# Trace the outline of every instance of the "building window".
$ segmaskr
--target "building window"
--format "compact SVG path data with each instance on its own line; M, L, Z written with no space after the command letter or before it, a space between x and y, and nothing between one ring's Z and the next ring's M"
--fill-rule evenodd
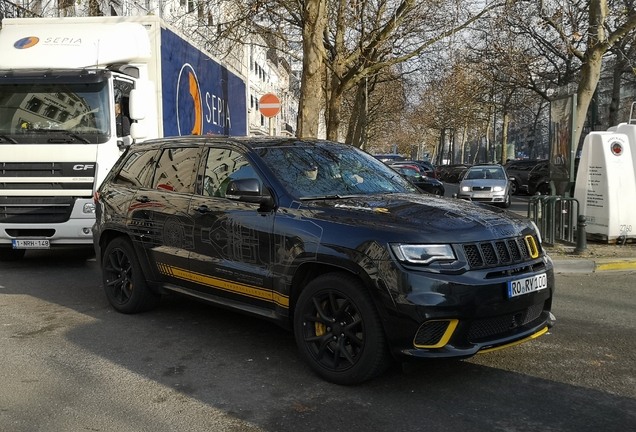
M195 9L194 0L188 0L188 6L187 10L189 14L190 13L194 12Z

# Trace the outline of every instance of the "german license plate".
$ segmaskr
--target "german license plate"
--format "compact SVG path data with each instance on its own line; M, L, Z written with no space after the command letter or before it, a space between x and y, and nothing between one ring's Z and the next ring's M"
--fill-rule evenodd
M50 249L50 241L47 239L14 239L12 241L14 249Z
M508 282L508 297L510 298L541 290L547 288L547 277L545 273L537 275Z
M472 196L474 196L474 198L488 198L491 196L488 194L480 193L476 193Z

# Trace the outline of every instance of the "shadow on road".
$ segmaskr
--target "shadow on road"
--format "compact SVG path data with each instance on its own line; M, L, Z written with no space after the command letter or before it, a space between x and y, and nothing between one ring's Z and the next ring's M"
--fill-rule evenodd
M97 263L89 251L65 253L50 251L28 253L24 260L14 263L0 263L1 296L6 304L12 295L25 295L69 309L64 313L47 317L48 324L69 325L69 318L91 317L83 323L68 327L63 337L82 350L184 395L269 431L411 431L415 430L480 431L506 430L523 431L629 431L636 422L636 403L633 399L550 379L555 368L570 367L552 362L559 342L558 334L543 336L545 343L512 354L519 368L545 372L545 377L507 371L496 364L506 359L506 354L492 353L480 358L480 365L470 361L432 361L406 375L397 364L381 377L359 386L343 387L330 384L316 377L300 359L292 334L271 323L174 295L166 296L157 310L137 315L125 315L114 312L103 295ZM519 347L500 352L511 353Z

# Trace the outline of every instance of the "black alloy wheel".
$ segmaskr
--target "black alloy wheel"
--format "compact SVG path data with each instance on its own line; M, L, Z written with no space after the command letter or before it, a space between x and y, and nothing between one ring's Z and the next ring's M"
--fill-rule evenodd
M303 356L317 374L326 380L337 384L346 385L359 383L379 375L389 366L391 359L386 340L379 316L372 299L361 282L351 275L343 273L332 273L318 277L308 284L299 297L294 316L294 327L297 344Z
M128 314L146 311L156 307L160 299L160 295L150 290L147 283L131 242L123 237L118 237L109 243L103 255L102 268L102 276L104 289L107 297L112 306L119 312Z

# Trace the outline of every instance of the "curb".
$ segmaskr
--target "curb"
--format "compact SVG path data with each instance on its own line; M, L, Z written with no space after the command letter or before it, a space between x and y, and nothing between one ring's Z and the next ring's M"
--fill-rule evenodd
M631 258L629 259L610 259L588 260L555 260L553 261L555 273L592 273L606 271L619 271L636 270L636 258Z

